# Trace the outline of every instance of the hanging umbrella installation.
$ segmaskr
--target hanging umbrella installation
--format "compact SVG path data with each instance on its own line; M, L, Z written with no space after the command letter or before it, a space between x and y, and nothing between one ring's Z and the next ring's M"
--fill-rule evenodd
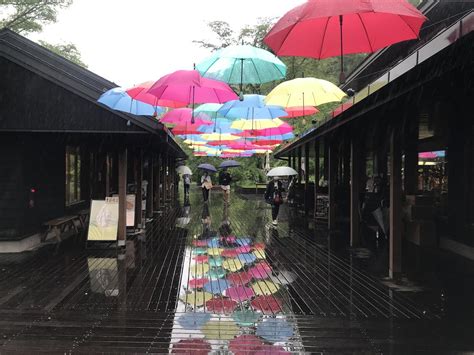
M271 119L286 116L287 113L282 106L265 103L265 96L251 94L253 95L243 95L243 100L232 100L227 102L219 109L218 114L229 119L250 119L254 120L265 119Z
M173 100L163 99L159 99L155 96L148 93L148 91L155 82L153 81L148 81L128 89L126 91L129 96L135 100L149 104L153 106L159 106L173 108L178 108L187 106L187 102L181 102Z
M294 334L294 330L292 326L286 319L280 318L267 318L257 326L256 334L261 337L271 342L285 342L289 340Z
M142 102L134 99L128 95L124 88L114 88L109 90L102 94L98 100L98 102L103 104L112 109L136 115L152 116L156 117L158 115L163 113L164 109L161 107Z
M182 125L191 124L192 116L192 108L178 108L168 111L160 120L160 122L163 123L177 125ZM206 115L201 113L202 114L195 115L194 120L195 120L194 125L212 125L213 123Z
M219 314L228 314L232 313L237 306L237 302L231 299L225 298L214 298L206 302L206 309L212 312Z
M426 18L421 12L405 0L382 1L374 0L355 0L351 1L339 0L311 0L290 10L276 23L265 37L264 42L279 56L299 56L320 59L337 56L341 56L341 82L344 82L343 55L354 53L372 53L382 48L398 42L418 38L419 31Z
M230 84L240 84L240 93L242 93L242 84L260 84L284 78L286 74L286 65L278 58L273 54L263 49L247 45L232 45L219 50L215 52L196 66L196 68L203 76L224 81Z

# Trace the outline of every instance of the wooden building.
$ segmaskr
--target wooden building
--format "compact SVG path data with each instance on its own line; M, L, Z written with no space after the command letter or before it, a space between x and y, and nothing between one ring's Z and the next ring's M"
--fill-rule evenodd
M355 90L356 94L334 111L329 118L278 151L275 157L285 159L299 172L301 196L315 195L300 202L308 211L313 210L316 218L325 217L329 229L346 229L353 247L360 246L372 221L377 236L387 235L389 248L389 275L395 277L403 271L402 244L412 243L422 248L445 249L474 259L474 121L471 106L474 95L474 6L472 2L451 2L425 1L421 6L428 19L421 31L420 40L399 43L371 55L348 77L342 88ZM371 213L363 210L372 204ZM382 229L376 218L385 222ZM377 218L372 212L380 207ZM306 167L306 174L302 174L302 166ZM329 207L324 212L325 201Z
M187 158L168 129L152 118L129 115L108 109L96 101L105 90L118 86L63 58L19 35L5 29L0 32L0 240L18 240L41 231L44 221L75 213L79 210L89 208L91 199L102 199L114 193L119 194L119 240L125 240L125 194L131 190L136 191L138 202L142 199L142 181L147 181L147 216L152 218L154 213L173 201L177 190L175 167L176 161ZM142 226L142 214L137 213L136 226ZM139 202L136 210L141 213Z

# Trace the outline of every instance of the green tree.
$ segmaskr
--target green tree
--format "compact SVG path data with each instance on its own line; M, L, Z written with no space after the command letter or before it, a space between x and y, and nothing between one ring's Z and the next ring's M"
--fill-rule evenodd
M55 53L60 55L73 62L83 67L87 68L87 65L81 60L81 56L80 52L77 48L73 43L51 44L47 42L40 40L41 45Z
M30 33L37 32L41 32L44 24L48 24L56 22L57 18L57 13L59 9L65 8L71 5L73 0L0 0L0 28L6 27L16 32L24 35Z

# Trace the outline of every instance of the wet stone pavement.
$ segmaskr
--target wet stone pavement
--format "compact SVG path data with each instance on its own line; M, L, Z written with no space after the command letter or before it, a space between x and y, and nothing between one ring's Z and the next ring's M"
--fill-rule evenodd
M359 261L332 251L333 237L284 205L280 214L278 227L271 226L270 207L258 199L241 197L233 193L229 207L224 205L218 191L212 191L209 204L202 204L199 190L192 191L189 203L162 213L156 221L147 224L146 233L129 237L124 249L85 249L84 240L70 238L59 245L52 244L30 253L0 255L0 353L119 353L264 354L302 353L315 354L377 354L442 353L474 349L466 324L444 319L438 308L416 302L410 294L393 291L368 274Z

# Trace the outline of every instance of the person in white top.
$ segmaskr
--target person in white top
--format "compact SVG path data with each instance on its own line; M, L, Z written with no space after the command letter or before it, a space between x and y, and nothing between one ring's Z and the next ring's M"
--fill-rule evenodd
M212 187L212 181L210 176L208 172L206 171L205 171L201 178L201 184L203 196L203 201L206 202L207 202L209 198L209 194Z

